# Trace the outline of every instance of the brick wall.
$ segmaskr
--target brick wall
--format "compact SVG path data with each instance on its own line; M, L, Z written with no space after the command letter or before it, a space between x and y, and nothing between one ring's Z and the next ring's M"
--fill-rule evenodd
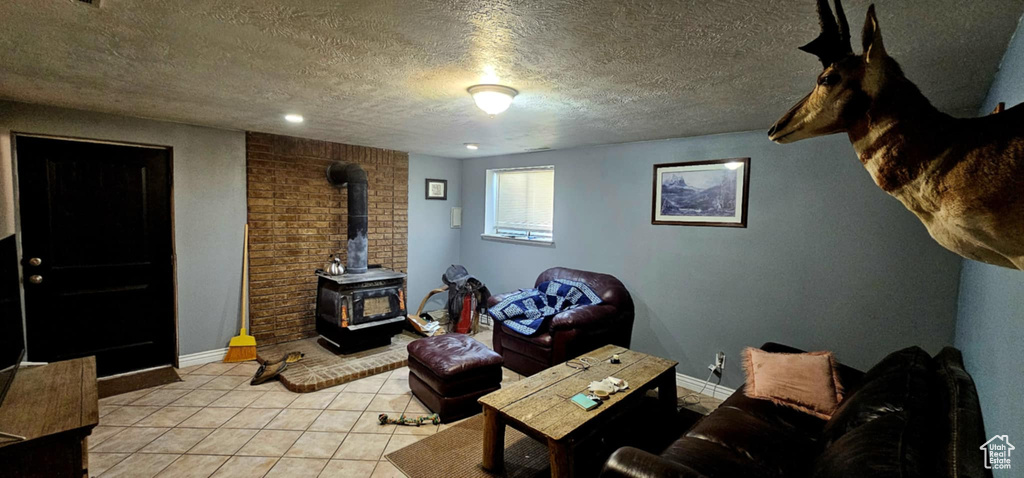
M277 343L315 336L314 319L316 284L315 269L324 267L330 254L340 254L345 263L346 223L346 188L340 190L331 186L325 176L326 167L333 161L356 162L367 171L369 184L369 264L405 272L407 268L408 154L402 152L260 133L249 132L247 136L248 219L250 230L250 303L251 331L261 345Z

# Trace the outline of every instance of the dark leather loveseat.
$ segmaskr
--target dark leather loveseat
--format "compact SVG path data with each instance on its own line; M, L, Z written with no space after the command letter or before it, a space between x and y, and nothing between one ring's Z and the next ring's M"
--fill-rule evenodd
M504 358L504 366L518 373L528 376L574 357L581 355L608 344L629 347L634 319L634 305L630 294L619 280L611 275L559 267L544 270L537 278L534 286L553 279L564 279L577 281L587 284L602 300L602 304L578 307L564 311L548 320L534 336L524 336L500 324L495 324L493 330L493 349ZM489 297L488 308L498 304L507 294Z
M634 477L731 477L898 478L938 477L942 478L991 477L991 471L984 468L980 446L986 441L978 399L973 381L964 369L960 352L949 346L932 358L918 347L893 352L866 373L842 366L839 373L847 394L834 415L827 421L766 401L745 397L741 388L712 413L698 421L659 456L629 447L620 448L607 460L602 478ZM770 352L800 352L790 347L769 343L761 347Z

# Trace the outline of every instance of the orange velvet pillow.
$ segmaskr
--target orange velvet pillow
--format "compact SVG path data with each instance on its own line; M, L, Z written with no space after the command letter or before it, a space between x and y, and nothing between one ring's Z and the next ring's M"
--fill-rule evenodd
M746 375L745 395L752 398L769 400L777 404L799 410L826 420L830 418L843 398L843 391L836 370L836 363L832 353L825 351L795 354L785 353L772 353L754 348L746 348L744 352L744 364Z

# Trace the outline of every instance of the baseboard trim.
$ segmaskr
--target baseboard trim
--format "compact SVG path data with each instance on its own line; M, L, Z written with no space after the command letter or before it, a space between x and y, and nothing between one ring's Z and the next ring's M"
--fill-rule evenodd
M182 368L210 363L223 361L223 360L229 348L224 348L184 355L179 355L179 368Z
M680 373L676 373L676 385L682 387L698 392L705 386L705 380L690 376ZM724 400L734 393L736 389L733 389L719 385L715 387L712 381L704 390L702 394L711 397Z

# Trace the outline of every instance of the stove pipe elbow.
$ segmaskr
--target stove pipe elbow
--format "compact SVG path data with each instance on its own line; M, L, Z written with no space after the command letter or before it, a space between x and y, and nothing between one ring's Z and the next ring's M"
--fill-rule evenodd
M368 250L368 183L367 174L359 165L352 163L335 162L328 166L326 173L329 183L337 188L347 187L347 226L348 232L346 273L358 274L367 272Z

